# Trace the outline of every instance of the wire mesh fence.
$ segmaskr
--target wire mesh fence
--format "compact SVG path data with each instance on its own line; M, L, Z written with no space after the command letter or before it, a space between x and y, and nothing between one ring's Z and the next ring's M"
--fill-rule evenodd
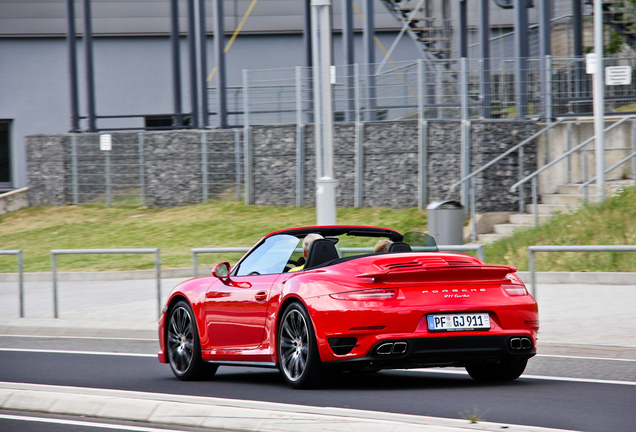
M387 62L383 64L360 64L332 67L333 109L335 122L353 122L413 119L459 119L462 109L466 108L468 118L525 118L542 119L564 116L592 116L592 75L585 72L585 58L546 58L528 58L518 59L513 57L491 58L486 60L468 59L464 77L461 71L461 60L419 60L415 62ZM242 125L312 123L313 114L311 69L297 67L288 69L246 71L244 75ZM606 115L617 115L632 112L636 107L635 81L622 85L606 85ZM626 66L631 81L636 58L605 58L606 67ZM467 84L465 91L461 84L465 80ZM463 108L462 97L467 99Z
M100 135L70 135L70 151L66 165L70 174L67 178L67 190L73 204L137 205L161 205L161 202L153 202L150 196L165 195L165 190L172 189L181 196L171 201L187 203L205 202L212 199L239 201L243 199L244 187L244 154L241 130L231 130L214 133L206 131L187 132L187 139L180 138L159 148L153 144L156 139L171 139L170 133L163 136L159 133L124 133L110 134L111 146L108 150L100 146ZM174 185L171 180L170 172L175 170L188 172L187 184Z

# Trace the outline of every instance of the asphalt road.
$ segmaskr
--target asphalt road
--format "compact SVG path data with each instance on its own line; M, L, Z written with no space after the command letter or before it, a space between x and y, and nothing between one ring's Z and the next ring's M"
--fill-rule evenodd
M540 356L531 360L524 376L514 382L502 384L477 384L461 370L439 370L384 371L368 375L343 375L329 382L320 390L300 391L289 388L276 370L268 369L221 367L213 379L202 382L182 382L174 378L168 366L158 363L154 354L157 348L156 341L146 340L46 337L1 337L0 342L0 381L99 388L288 403L327 407L336 407L461 419L473 416L486 421L586 431L632 430L636 421L636 361L629 361L549 356Z

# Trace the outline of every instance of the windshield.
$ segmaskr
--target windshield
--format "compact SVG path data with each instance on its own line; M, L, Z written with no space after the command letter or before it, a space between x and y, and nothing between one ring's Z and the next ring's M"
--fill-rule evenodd
M415 231L409 231L404 234L404 242L410 245L413 251L426 252L438 252L438 248L435 239L430 235L423 232Z
M276 235L266 238L262 243L243 259L239 263L234 270L233 276L243 276L253 274L277 274L283 272L288 261L299 243L299 239L294 236L283 234L281 235Z

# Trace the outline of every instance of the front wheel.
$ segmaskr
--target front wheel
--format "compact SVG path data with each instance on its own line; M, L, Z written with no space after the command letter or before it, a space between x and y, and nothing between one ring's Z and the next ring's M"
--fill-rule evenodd
M167 321L166 336L166 344L169 364L175 376L180 379L185 381L202 379L214 375L218 366L205 363L202 359L200 345L197 328L193 313L189 304L182 300L177 303L171 310Z
M310 318L303 306L297 303L291 303L284 311L278 327L277 350L279 368L287 382L294 388L312 388L318 384L323 374L323 369L318 352L316 340L312 327Z
M527 359L520 360L510 359L502 359L497 362L479 362L469 363L465 365L466 370L473 379L477 381L487 382L506 381L511 381L517 379L525 370L527 363Z

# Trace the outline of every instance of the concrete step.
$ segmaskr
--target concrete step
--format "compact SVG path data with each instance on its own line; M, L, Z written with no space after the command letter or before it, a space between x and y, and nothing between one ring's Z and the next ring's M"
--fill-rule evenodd
M578 184L567 184L559 185L557 191L558 194L578 194L583 195L583 191L579 189L581 185L580 183ZM634 185L634 181L630 179L624 180L610 180L606 181L605 186L607 190L614 190L625 187ZM590 196L597 195L597 191L596 184L593 183L588 186L588 193Z
M534 215L532 214L521 213L518 213L510 215L509 222L513 224L528 225L534 226ZM551 219L552 215L539 215L538 218L540 224L546 222Z
M533 228L533 225L517 224L507 223L509 224L497 224L493 226L494 232L496 234L501 234L507 236L512 235L516 231L523 229Z
M566 213L570 212L574 208L571 206L559 204L538 204L538 215L552 215L557 212ZM533 204L526 204L526 213L533 214Z
M486 234L479 234L477 239L477 243L482 244L487 244L508 237L507 235L490 233Z
M558 204L577 207L584 203L584 195L580 194L547 194L541 196L541 202L544 204ZM588 201L593 202L598 202L598 199L596 195L590 194L588 197Z

